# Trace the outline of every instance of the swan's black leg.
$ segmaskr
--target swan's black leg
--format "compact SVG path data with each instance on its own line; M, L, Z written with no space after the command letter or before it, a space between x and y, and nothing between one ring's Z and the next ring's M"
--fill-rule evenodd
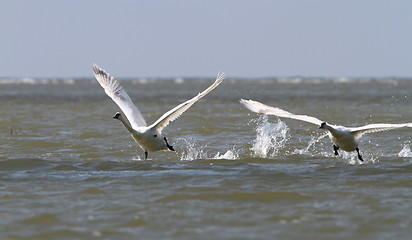
M165 136L164 138L164 142L165 140L166 146L167 146L169 150L174 151L175 151L173 147L174 146L169 145L167 140Z
M359 148L356 148L357 153L358 155L358 159L363 162L364 161L361 155L360 156Z
M333 145L335 155L339 155L338 151L339 149L339 147L335 145Z
M148 154L148 153L145 149L145 160L147 160Z

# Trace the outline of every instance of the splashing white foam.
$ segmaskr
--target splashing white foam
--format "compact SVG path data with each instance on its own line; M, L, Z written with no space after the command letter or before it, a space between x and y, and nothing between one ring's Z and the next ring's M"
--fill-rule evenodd
M351 165L355 165L357 163L361 164L362 162L358 160L357 153L353 152L340 151L339 153L342 159L346 160L347 163Z
M250 150L254 153L255 156L263 157L267 157L268 155L273 156L277 154L280 149L284 146L288 138L288 132L289 128L279 118L277 123L269 123L267 115L261 115L257 121L256 133L256 138L253 142L253 144Z
M399 157L410 157L408 158L412 157L412 153L410 147L410 146L405 144L402 149L398 154Z
M143 161L143 159L138 155L137 155L131 159L134 161Z
M309 142L307 147L302 149L295 149L293 153L294 154L309 154L309 149L313 146L314 148L314 144L318 142L322 139L328 135L329 134L324 134L320 136L311 136L311 140Z
M181 144L182 148L182 150L183 150L181 154L180 160L186 160L191 161L197 159L202 159L207 158L207 157L204 151L205 147L206 146L197 146L197 144L195 140L191 139L183 139L183 138L179 140L181 140L185 143Z
M239 158L239 155L237 151L231 150L227 150L229 151L225 151L227 152L221 155L220 155L219 151L213 158L214 159L225 159L234 160Z
M339 153L342 159L346 160L347 163L351 165L359 164L360 165L364 164L380 162L376 155L375 157L373 154L369 154L366 152L361 152L362 155L364 159L364 161L360 161L356 152L352 152L340 151Z
M180 160L183 161L191 161L199 159L223 159L234 160L239 158L239 155L238 150L233 149L229 150L222 154L221 155L219 151L213 156L208 154L208 152L204 149L208 146L198 146L196 141L192 139L186 139L180 138L182 139L178 139L183 142L180 144L183 151L181 153Z

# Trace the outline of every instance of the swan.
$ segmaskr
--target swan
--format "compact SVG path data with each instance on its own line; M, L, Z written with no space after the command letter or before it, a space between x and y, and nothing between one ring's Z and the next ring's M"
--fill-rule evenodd
M298 120L314 124L320 127L318 128L328 130L328 135L333 143L334 154L339 156L338 150L341 149L348 152L356 151L360 161L364 161L359 151L358 143L361 136L367 133L371 133L389 130L406 127L412 127L412 123L394 124L387 124L383 123L377 124L371 124L359 127L347 127L329 124L312 116L302 115L297 115L278 108L269 106L253 100L247 100L241 99L240 103L253 112L270 115L274 115L278 117Z
M162 131L170 122L175 120L179 117L196 102L217 87L225 77L224 73L219 73L214 83L202 92L165 113L156 121L152 125L148 126L140 111L138 109L134 104L129 96L117 80L105 71L95 64L93 64L93 71L97 80L103 88L105 92L121 109L125 116L118 111L112 118L119 120L126 128L130 133L132 137L141 147L145 153L145 160L147 160L149 150L152 151L166 150L175 151L173 146L169 145L166 137L162 135Z

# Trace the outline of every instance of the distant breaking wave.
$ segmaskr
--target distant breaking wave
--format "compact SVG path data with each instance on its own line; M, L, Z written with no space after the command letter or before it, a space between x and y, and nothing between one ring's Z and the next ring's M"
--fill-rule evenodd
M64 84L75 84L76 81L80 81L72 78L62 79L49 78L44 79L26 78L2 78L4 79L0 79L0 84L18 84L37 85L48 85L53 84L57 85Z
M271 84L275 83L288 84L320 84L324 83L345 84L350 84L357 83L361 84L374 83L387 84L396 85L403 81L410 81L412 78L399 78L395 77L387 78L348 78L344 77L334 78L326 78L320 77L316 78L312 77L276 77L254 78L238 78L235 77L224 80L229 83L246 82L252 82L255 84ZM70 84L94 82L94 78L0 78L0 84L25 84L29 85ZM118 80L129 82L133 84L147 84L156 83L160 81L166 81L177 84L181 84L188 81L195 81L199 82L208 81L213 78L183 78L179 77L177 78L124 78Z

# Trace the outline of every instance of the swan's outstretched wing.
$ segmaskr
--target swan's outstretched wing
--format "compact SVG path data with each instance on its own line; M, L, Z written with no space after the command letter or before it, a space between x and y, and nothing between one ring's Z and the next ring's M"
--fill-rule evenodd
M402 124L371 124L360 127L354 128L350 128L350 131L354 134L355 138L358 138L367 133L371 133L389 130L398 129L396 128L412 127L412 123L406 123Z
M257 113L270 115L274 115L278 117L285 118L293 119L303 121L314 124L319 126L324 122L314 117L309 116L305 115L296 115L292 113L286 111L279 108L269 106L256 101L251 100L247 100L241 99L240 102L242 104L247 108L253 112Z
M106 94L117 104L126 116L132 127L135 129L139 127L143 127L147 126L147 125L141 113L134 104L129 96L116 79L95 64L93 64L93 68L94 74L97 80L104 89Z
M178 118L179 117L196 102L217 87L222 81L225 77L224 73L219 73L214 83L202 92L197 95L191 99L179 105L162 115L156 122L152 124L149 128L155 128L160 132L172 121Z

